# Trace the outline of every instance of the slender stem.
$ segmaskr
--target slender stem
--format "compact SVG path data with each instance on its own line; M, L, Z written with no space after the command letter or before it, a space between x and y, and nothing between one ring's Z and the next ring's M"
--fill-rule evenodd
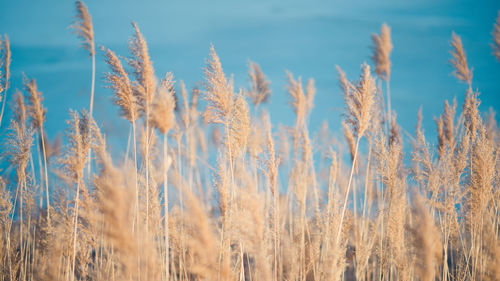
M127 142L126 152L125 153L125 157L124 162L125 160L125 167L128 163L129 159L130 149L132 134L132 126L130 126L129 131Z
M164 221L165 249L165 266L166 280L169 281L169 226L168 203L168 167L168 152L167 133L165 133L164 136L163 150L164 166L164 217L165 217Z
M134 170L135 190L136 194L135 203L135 220L136 226L138 226L139 218L139 210L138 206L139 202L138 178L137 163L137 156L136 135L136 127L135 120L133 120L132 123L133 144L134 156Z
M77 189L75 197L75 214L74 219L73 240L73 245L72 266L72 271L71 280L75 280L75 271L76 251L76 245L77 229L78 219L79 205L79 201L80 181L80 175L77 180Z
M95 83L95 50L92 56L92 78L91 91L90 108L90 115L92 118L93 108L94 97Z
M94 99L95 81L95 48L92 42L92 51L93 49L92 56L92 74L91 89L90 110L89 114L92 119L93 113L93 103ZM91 176L91 172L92 154L92 150L90 147L88 154L88 172L87 177L88 183L90 186Z
M365 187L363 207L363 212L362 216L365 217L367 209L367 193L370 175L370 166L372 149L371 142L369 145L369 150L368 155L366 172L365 181Z
M40 140L38 132L36 134L37 139L37 143L36 148L37 149L39 173L40 177L42 177L43 172L43 168L41 152L40 146ZM44 193L44 189L43 180L41 180L40 183L40 192L41 190L40 197L40 209L44 208L43 207ZM36 185L36 180L35 171L32 154L31 156L30 154L30 159L32 174L34 181L33 183Z
M4 111L7 95L7 86L4 90L2 105L1 111L0 114L0 128L1 126L1 125L3 117Z
M42 125L40 125L40 129L42 148L44 164L45 181L46 191L47 211L47 219L49 227L51 225L50 218L50 198L49 191L47 162L47 158L46 147L44 137L44 130Z
M146 149L145 154L146 178L145 180L146 182L146 231L149 236L149 140L149 102L146 101L145 119L146 123Z
M146 192L146 236L149 240L149 160L150 162L149 155L150 136L149 121L149 110L150 105L148 100L146 100L145 118L146 124L146 149L145 153L146 179L145 178L146 186L145 185ZM149 256L146 256L146 264L150 263L149 262ZM146 268L146 276L148 276L149 272L149 270L147 266ZM148 90L145 91L148 92Z
M132 118L133 143L134 155L134 170L135 190L136 194L135 199L135 218L134 222L135 226L133 224L133 232L134 230L137 235L139 223L139 198L138 177L137 158L136 133L136 129L135 118ZM140 257L138 254L137 259L137 263L139 272L138 274L139 278L141 276L140 271ZM140 239L138 234L137 236L137 244L140 249Z
M350 189L351 184L356 163L357 156L359 145L360 137L358 136L356 140L355 152L350 174L348 185L346 192L341 218L339 225L339 227L336 239L336 243L340 242L339 241L341 231L344 218L345 214L346 207Z
M277 281L279 276L278 273L278 269L279 241L279 203L278 198L279 200L279 194L275 186L274 188L275 192L274 197L274 213L275 211L274 218L275 222L274 223L275 232L274 251L274 267L275 275L274 273L275 281ZM276 185L276 183L273 184Z
M391 115L392 115L390 90L390 81L388 78L386 81L386 88L387 100L387 104L388 110L387 115L388 129L389 127L388 133L390 133L391 127Z

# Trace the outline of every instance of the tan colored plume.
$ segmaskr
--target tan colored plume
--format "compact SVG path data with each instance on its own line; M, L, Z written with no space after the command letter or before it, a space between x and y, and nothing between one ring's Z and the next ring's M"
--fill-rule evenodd
M492 32L493 38L493 43L491 44L493 51L494 56L496 57L499 62L500 60L500 11L499 11L497 16L496 21L494 25L494 28Z
M246 92L248 96L254 105L254 106L258 106L259 104L267 102L271 95L270 82L266 78L261 69L259 65L253 62L250 62L248 74L250 79L250 91Z
M111 50L102 48L105 52L105 61L111 69L111 73L106 73L105 76L108 88L112 89L114 93L114 103L119 106L123 117L131 122L135 121L138 117L138 111L136 98L134 95L132 87L128 76L118 56Z
M372 58L375 64L375 72L382 79L387 81L390 77L390 73L391 65L390 56L393 46L391 40L391 30L389 26L384 23L381 27L380 35L376 34L372 34L373 48L374 52Z
M461 38L453 32L452 37L451 45L453 49L451 52L452 58L450 61L454 68L453 75L458 79L467 83L470 87L472 80L472 70L468 66L466 55L462 43Z
M162 134L166 134L175 124L175 117L174 110L176 106L175 99L174 100L173 76L171 73L167 73L164 79L162 79L161 84L158 90L158 93L153 100L151 117L152 125L158 129Z
M82 40L82 47L88 51L90 56L94 56L95 52L94 34L91 15L89 13L86 5L82 1L78 0L75 3L77 14L74 23L71 27L76 35Z

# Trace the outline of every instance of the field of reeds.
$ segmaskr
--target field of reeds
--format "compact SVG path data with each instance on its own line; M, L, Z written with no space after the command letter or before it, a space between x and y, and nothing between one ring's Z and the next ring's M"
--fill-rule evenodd
M122 57L106 47L96 47L91 16L84 3L77 1L75 21L72 28L88 52L92 66L90 102L87 108L70 112L63 142L53 142L45 134L46 114L42 95L34 78L24 75L24 89L14 91L9 85L11 56L9 36L0 37L0 89L2 134L0 184L0 280L399 280L500 280L500 190L499 131L493 115L479 112L480 96L472 81L473 73L459 35L452 33L450 41L450 64L458 83L463 83L464 104L458 106L456 101L443 101L443 111L435 118L438 140L429 140L424 133L421 113L413 135L404 139L391 106L390 89L392 45L390 27L384 24L372 37L372 62L361 64L359 77L348 76L337 66L339 91L343 93L345 108L341 126L345 139L333 140L327 126L318 131L319 141L312 138L308 120L314 104L315 88L313 79L306 82L292 73L287 73L290 104L296 118L292 127L274 124L265 106L272 94L269 81L257 63L249 63L247 88L235 89L232 78L225 74L215 46L210 46L202 83L189 89L171 73L155 73L146 41L137 23L132 23L129 55ZM93 117L95 81L96 52L102 52L109 70L104 76L114 102L130 125L127 149L117 156L110 154L105 134ZM492 63L500 63L500 13L496 23L492 23ZM12 120L3 119L7 110Z

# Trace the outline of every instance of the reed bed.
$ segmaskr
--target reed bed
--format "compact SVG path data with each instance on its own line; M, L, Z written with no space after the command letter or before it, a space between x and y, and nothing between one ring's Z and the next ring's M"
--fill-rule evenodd
M108 70L102 74L122 117L130 122L129 148L120 155L110 155L105 137L93 115L96 53L91 15L84 3L76 1L77 15L73 27L93 61L90 107L69 113L64 141L50 139L45 132L46 114L42 94L34 80L24 76L24 89L9 96L11 55L9 37L0 37L0 93L2 105L0 123L5 125L1 159L7 168L0 173L0 280L301 280L500 280L500 190L499 131L493 113L486 115L479 111L480 99L461 39L453 32L450 43L450 64L457 79L464 84L465 103L460 107L456 101L444 101L443 111L436 119L437 140L429 140L425 135L420 110L414 136L403 137L390 103L391 51L393 47L389 25L383 24L379 35L374 33L372 63L361 63L359 78L353 80L337 65L339 90L346 102L342 125L345 139L334 139L326 125L318 132L309 132L309 116L314 108L315 87L313 78L303 85L302 77L287 73L291 109L295 114L295 125L288 127L274 123L266 108L272 94L270 82L258 64L250 61L247 88L236 89L232 78L228 78L214 46L210 46L202 81L188 91L182 81L167 73L157 79L146 41L137 23L132 23L129 57L122 57L106 47L101 48ZM492 53L498 60L500 46L500 16L493 24ZM2 120L6 99L11 99L12 120ZM212 162L209 155L218 155Z

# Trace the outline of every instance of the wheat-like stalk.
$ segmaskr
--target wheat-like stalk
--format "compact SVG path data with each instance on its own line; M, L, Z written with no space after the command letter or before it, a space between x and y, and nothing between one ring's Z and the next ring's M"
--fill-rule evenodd
M338 66L337 68L340 78L341 89L343 90L344 99L346 104L346 109L345 122L350 127L352 134L356 139L352 166L346 193L337 235L337 244L340 235L347 205L347 201L355 168L359 144L361 138L370 125L371 118L373 115L373 106L375 98L375 93L376 89L375 84L375 80L371 77L370 68L367 64L362 64L362 74L355 86L348 82L343 71Z
M165 272L166 280L169 280L170 276L169 265L170 264L169 257L169 225L168 190L168 182L167 177L171 159L168 156L168 143L167 138L169 130L175 125L175 119L174 110L176 106L174 97L173 80L172 82L173 77L171 73L167 73L164 79L162 79L158 94L156 95L152 105L151 124L163 134L163 161L164 169L163 173L164 197L164 213L165 219L164 219L165 253Z
M90 110L90 114L92 117L94 96L95 82L95 45L94 32L93 28L92 19L87 7L81 0L77 0L75 3L76 13L76 17L74 23L71 27L76 35L81 39L82 43L82 47L89 52L89 54L92 58L92 80L91 89Z
M128 59L128 64L134 69L133 73L136 79L133 83L133 89L139 105L139 108L144 115L146 125L145 142L145 158L144 160L146 168L146 196L147 200L146 205L146 226L149 230L149 198L150 162L149 155L151 142L150 137L150 121L151 107L156 91L157 82L152 62L149 56L147 44L136 23L132 22L132 25L134 29L134 35L129 41L129 50L132 55L132 58Z
M44 125L46 110L42 105L43 99L42 93L38 89L35 79L28 79L25 75L23 81L25 88L29 95L28 100L29 104L27 108L33 124L33 127L39 129L39 135L41 140L43 157L44 175L45 186L46 192L47 214L47 219L50 225L50 201L49 186L48 177L47 158L47 154L45 140Z

